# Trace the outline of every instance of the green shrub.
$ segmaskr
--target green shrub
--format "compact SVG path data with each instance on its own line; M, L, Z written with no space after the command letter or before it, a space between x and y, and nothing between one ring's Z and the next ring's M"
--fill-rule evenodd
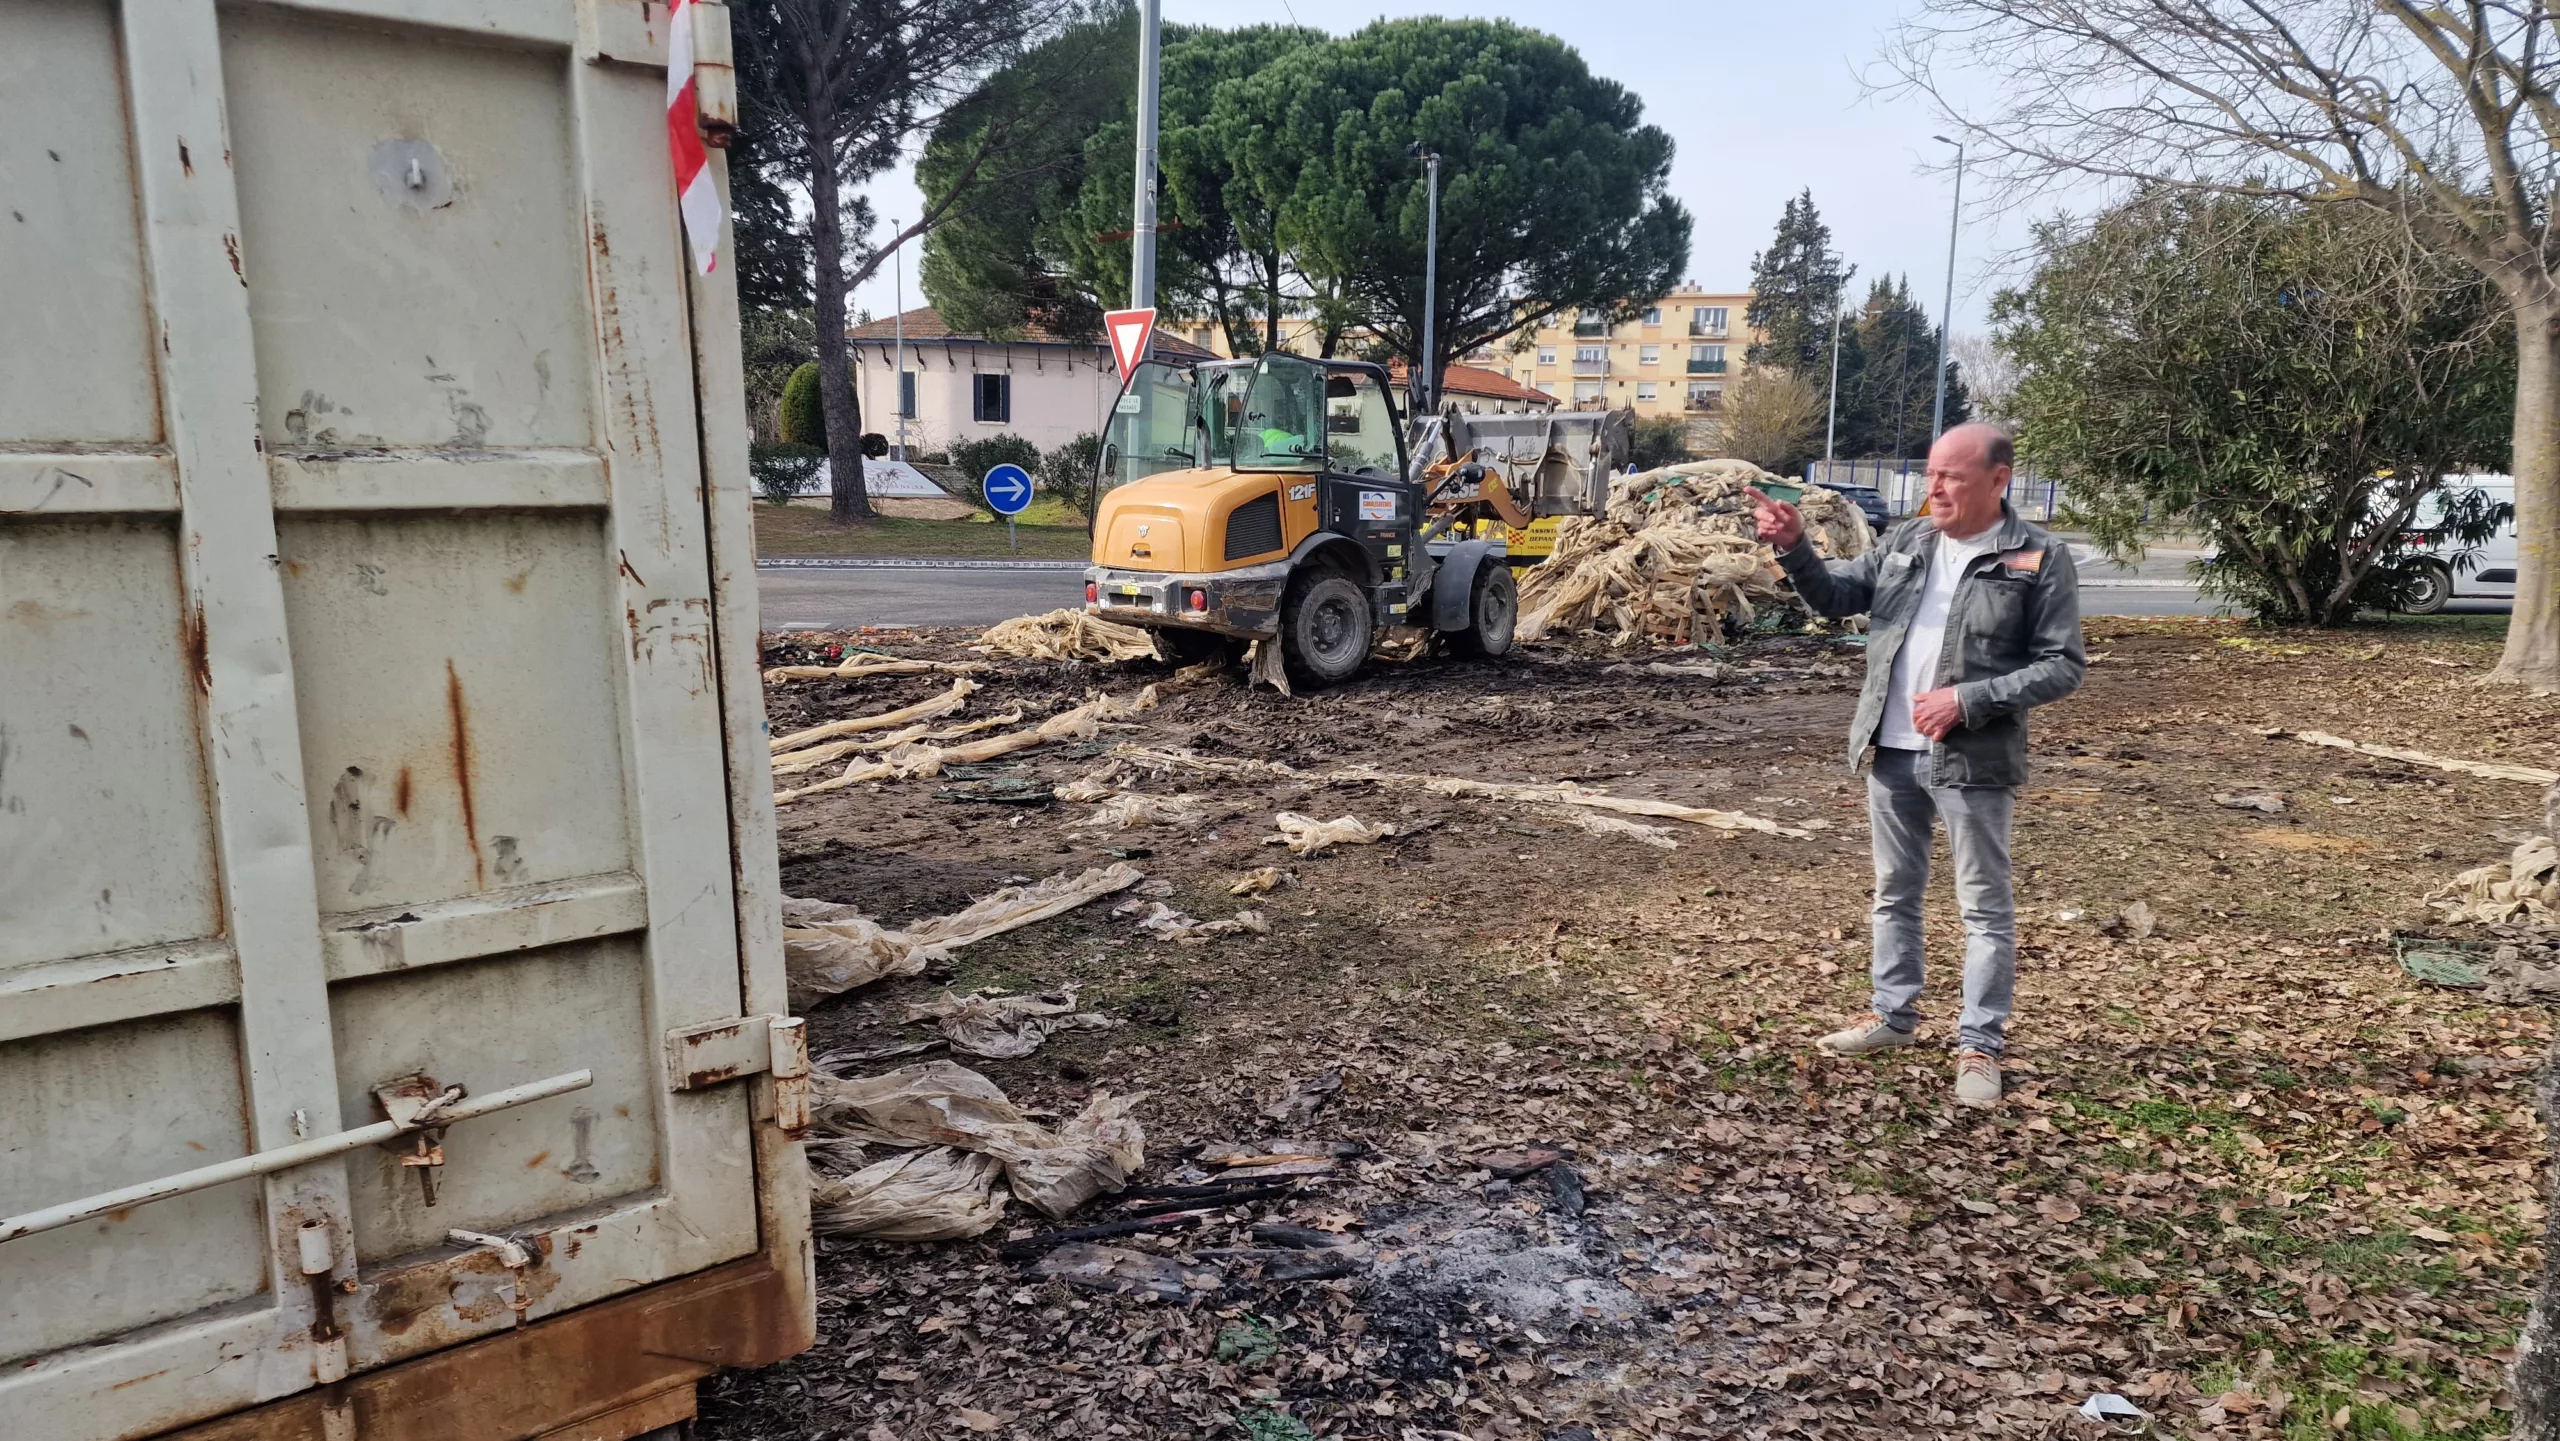
M1099 435L1087 432L1046 453L1041 459L1037 474L1041 488L1063 499L1080 513L1085 513L1101 446Z
M825 449L826 433L819 368L814 361L796 367L784 385L778 419L780 437L783 443Z
M1038 473L1043 462L1038 448L1022 437L1008 433L960 443L952 447L950 463L974 483L982 481L987 472L998 464L1009 463L1020 466L1028 473Z
M750 444L750 471L756 488L766 501L783 505L803 491L827 455L815 446L784 442L775 444Z

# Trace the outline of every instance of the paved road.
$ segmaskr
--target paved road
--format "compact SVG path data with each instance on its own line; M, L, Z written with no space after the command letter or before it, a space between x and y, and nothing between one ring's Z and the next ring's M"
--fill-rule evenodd
M763 627L769 631L795 629L841 629L864 625L990 625L1016 616L1082 604L1082 566L979 565L963 566L759 567Z
M1071 563L947 562L767 566L759 571L764 627L769 630L847 628L862 625L987 625L1019 615L1081 604L1081 567ZM2092 615L2211 615L2218 607L2199 598L2185 573L2198 551L2156 549L2134 567L2119 567L2075 544L2083 586L2083 612ZM2447 610L2462 613L2504 613L2505 603L2456 601Z

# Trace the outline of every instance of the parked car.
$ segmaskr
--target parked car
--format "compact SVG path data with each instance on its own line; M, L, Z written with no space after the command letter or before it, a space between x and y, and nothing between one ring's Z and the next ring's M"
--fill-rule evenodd
M1880 532L1887 528L1891 520L1890 510L1880 491L1876 487L1851 485L1838 485L1829 487L1851 501L1865 516L1873 529Z
M2431 615L2453 600L2512 600L2517 589L2518 537L2513 511L2514 482L2505 476L2460 477L2456 487L2475 490L2505 508L2496 530L2476 548L2467 550L2439 533L2449 492L2440 492L2424 500L2405 539L2418 553L2414 560L2416 585L2404 609L2411 613Z

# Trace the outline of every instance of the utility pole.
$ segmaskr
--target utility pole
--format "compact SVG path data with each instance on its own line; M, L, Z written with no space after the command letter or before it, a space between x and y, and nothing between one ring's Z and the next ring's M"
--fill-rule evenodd
M1427 216L1426 267L1421 365L1417 369L1414 388L1415 414L1419 416L1436 408L1439 368L1436 362L1436 296L1437 196L1440 158L1436 153L1425 152L1428 200Z
M1943 433L1947 384L1948 347L1952 326L1952 294L1958 226L1960 221L1961 193L1965 154L1964 144L1939 136L1933 136L1938 142L1954 146L1956 153L1953 199L1951 203L1950 230L1945 290L1940 321L1940 338L1937 357L1936 398L1933 413L1932 439Z
M895 371L893 379L893 407L897 420L897 444L894 457L902 462L907 459L907 425L909 384L905 367L903 332L903 255L900 247L893 251L893 329L895 337ZM891 234L897 234L897 222L893 219L888 222Z
M1135 177L1134 186L1130 309L1154 307L1156 284L1157 193L1161 39L1161 0L1142 0L1140 19Z

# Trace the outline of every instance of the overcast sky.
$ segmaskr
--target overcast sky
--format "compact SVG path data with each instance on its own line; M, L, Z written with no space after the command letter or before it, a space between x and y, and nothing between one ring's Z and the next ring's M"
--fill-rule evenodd
M1398 0L1162 0L1166 20L1225 27L1292 22L1345 34L1381 17L1439 14L1502 18L1555 34L1577 49L1595 72L1629 87L1643 100L1646 121L1664 127L1677 145L1670 187L1694 217L1690 275L1713 291L1745 288L1752 254L1768 244L1784 200L1807 186L1858 276L1856 294L1876 274L1906 272L1933 316L1946 280L1950 178L1941 167L1952 152L1931 140L1932 117L1921 102L1870 98L1861 86L1905 0L1604 0L1604 4L1476 0L1462 5L1403 3ZM2025 238L2025 217L1989 215L1969 208L1957 243L1954 310L1958 334L1980 330L1991 294L2004 280L1998 263ZM870 190L880 215L911 217L920 205L910 175L883 176ZM882 317L894 310L889 267L855 302ZM903 290L907 306L922 304L910 253Z

